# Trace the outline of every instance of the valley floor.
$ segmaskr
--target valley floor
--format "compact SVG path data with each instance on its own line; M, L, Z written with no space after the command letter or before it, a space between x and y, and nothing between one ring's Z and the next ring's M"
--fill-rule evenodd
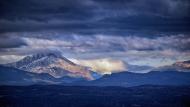
M123 87L93 87L73 86L69 86L49 85L35 85L31 86L0 86L0 107L190 107L190 86L160 86L148 85L132 87L125 88Z

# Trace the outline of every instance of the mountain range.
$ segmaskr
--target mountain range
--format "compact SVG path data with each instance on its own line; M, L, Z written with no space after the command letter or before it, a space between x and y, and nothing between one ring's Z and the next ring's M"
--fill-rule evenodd
M82 83L82 85L97 86L121 86L128 87L132 86L147 85L176 85L174 86L181 85L190 85L190 72L186 72L170 71L153 71L146 73L135 73L129 72L125 71L127 72L114 73L110 75L105 75L101 78L93 81Z
M144 85L148 84L153 85L190 85L190 72L186 72L189 70L190 61L178 62L171 65L157 68L150 67L148 66L128 65L128 71L125 71L117 73L103 75L103 76L93 71L91 71L89 67L87 67L75 64L58 53L42 53L26 57L17 62L7 64L3 65L0 65L0 85L20 85L43 84L58 84L67 85L102 86L126 86L124 87L133 86ZM136 73L141 71L146 71L143 73ZM131 71L137 71L135 72L129 72Z

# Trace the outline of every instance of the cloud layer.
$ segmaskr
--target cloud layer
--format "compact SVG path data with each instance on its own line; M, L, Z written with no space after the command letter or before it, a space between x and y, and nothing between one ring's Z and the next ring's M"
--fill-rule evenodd
M9 35L23 41L27 45L21 46L23 47L18 46L13 48L1 48L0 55L14 55L23 56L41 52L47 51L60 51L65 56L69 58L80 59L86 59L84 60L93 59L101 59L108 58L126 61L127 62L133 64L147 65L156 66L171 64L177 60L188 60L190 56L190 39L188 34L167 34L160 36L150 38L149 36L144 36L144 37L136 35L128 35L124 36L114 35L105 35L101 34L88 36L86 35L75 34L69 35L62 33L51 34L47 33L25 33L21 35L20 33L9 33Z
M144 31L153 32L157 31L168 32L189 32L190 4L189 0L161 0L157 1L147 0L89 0L83 0L83 3L79 0L42 0L5 0L1 0L0 3L0 26L0 32L11 32L30 31L53 30L60 30L69 33L94 34L104 33L109 34L124 34L129 32Z
M21 38L17 38L13 36L6 36L4 35L0 37L0 49L13 48L24 46L26 46L27 45L25 41Z

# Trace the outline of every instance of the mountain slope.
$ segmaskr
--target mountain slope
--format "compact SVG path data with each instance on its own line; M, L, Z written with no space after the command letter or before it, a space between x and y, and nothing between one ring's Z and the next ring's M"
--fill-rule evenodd
M92 80L94 79L92 73L94 73L93 71L89 70L89 68L82 66L76 64L70 61L61 55L62 54L56 53L40 53L42 54L37 54L32 56L28 56L21 60L17 62L8 64L6 65L9 66L14 67L19 69L22 70L35 73L47 73L51 75L56 78L60 78L66 76L76 78L84 78L88 80Z
M27 85L39 83L48 84L52 84L56 83L55 78L53 77L48 74L38 74L24 71L14 68L10 67L0 66L0 85Z
M20 70L16 68L11 67L7 67L0 65L0 85L24 85L41 84L48 84L46 85L53 84L60 84L69 85L71 83L81 81L86 81L85 79L81 78L74 78L67 76L65 76L60 78L56 78L46 73L34 73L21 70Z

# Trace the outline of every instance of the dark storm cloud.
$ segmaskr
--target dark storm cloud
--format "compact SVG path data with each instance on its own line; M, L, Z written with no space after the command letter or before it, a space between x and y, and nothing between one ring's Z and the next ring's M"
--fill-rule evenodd
M35 0L27 0L29 1L23 0L2 0L1 3L1 18L11 19L14 20L21 19L25 20L26 19L32 19L38 21L46 21L50 19L51 18L64 18L64 20L79 19L85 19L90 15L88 9L92 8L93 7L89 7L86 3L81 2L78 0L72 0L74 1L68 0L57 0L53 1L49 0L39 0L41 1ZM83 1L85 2L87 0Z
M14 48L18 48L22 46L26 46L27 44L26 43L23 39L15 37L7 36L2 35L4 36L2 36L1 34L0 39L0 51L5 50L3 49Z
M187 0L161 0L157 1L149 0L82 0L84 1L78 0L20 0L0 0L0 32L23 31L49 30L59 30L71 33L93 34L97 33L108 34L126 34L127 32L140 31L149 31L182 32L188 32L190 29L190 23L188 20L190 17L189 10L190 6L190 2Z
M177 15L181 16L185 16L189 13L188 8L189 10L189 1L187 0L93 0L99 3L100 6L101 4L103 8L109 10L118 11L127 10L128 14L130 12L134 14L153 14L162 16L166 17L165 16L179 17ZM115 14L120 14L119 12Z

